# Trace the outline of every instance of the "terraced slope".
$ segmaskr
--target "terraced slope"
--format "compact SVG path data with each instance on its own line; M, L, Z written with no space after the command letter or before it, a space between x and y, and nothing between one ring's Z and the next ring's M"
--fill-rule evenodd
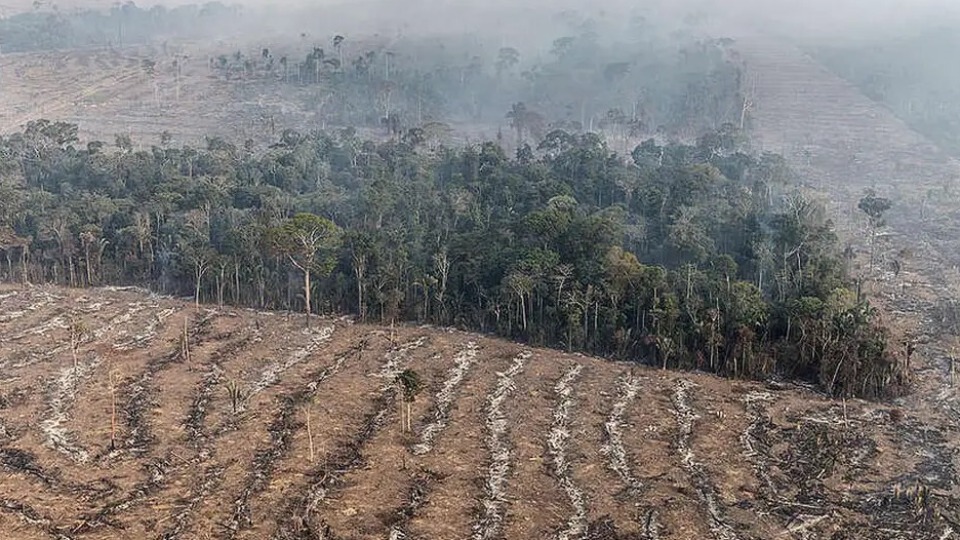
M0 530L5 538L112 539L521 538L673 539L824 538L933 538L944 533L943 494L928 491L928 486L952 484L955 473L948 459L948 440L917 411L860 402L836 403L801 388L722 380L694 373L674 373L537 349L455 331L413 326L385 329L341 319L315 319L308 330L302 316L208 307L197 310L188 302L122 289L73 290L0 286ZM401 431L396 373L415 368L426 384L411 406L412 431ZM74 361L70 332L84 327Z

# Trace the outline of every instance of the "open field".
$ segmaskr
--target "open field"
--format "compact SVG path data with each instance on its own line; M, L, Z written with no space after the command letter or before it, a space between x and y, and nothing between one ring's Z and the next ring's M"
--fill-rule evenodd
M929 424L924 412L858 401L837 402L789 385L728 381L693 373L675 373L543 350L454 331L423 327L378 328L340 319L318 319L307 330L302 316L193 305L128 289L73 290L5 285L0 290L0 526L7 538L651 538L935 538L955 523L954 466L947 441L957 434ZM392 378L406 367L418 371L425 386L412 404L412 432L401 433L399 397ZM74 359L70 336L79 321L85 330Z
M305 132L334 126L326 124L319 111L307 105L324 93L324 88L311 85L300 87L264 80L225 80L210 67L211 58L233 50L249 52L250 44L219 43L212 45L181 43L165 47L156 46L121 49L98 49L0 55L0 136L20 132L29 121L43 119L78 124L81 142L96 140L112 143L116 135L129 135L135 145L142 147L160 143L163 133L170 133L172 145L205 145L205 137L218 136L240 144L249 139L261 144L275 143L284 129L291 128ZM452 124L451 142L493 140L501 126ZM375 139L388 136L383 129L358 129L362 136ZM154 62L153 71L147 71L144 61Z
M0 110L0 134L18 131L29 121L42 118L79 124L82 139L112 141L115 134L128 134L137 144L156 144L165 130L173 135L173 144L198 144L206 135L236 138L275 136L269 130L270 118L277 126L288 126L282 112L289 109L280 95L254 95L248 101L239 97L243 90L238 83L227 83L216 78L209 68L209 59L200 48L182 44L174 49L151 48L114 50L104 49L3 55L0 59L0 96L4 97ZM157 63L153 73L148 73L143 62L148 59ZM175 62L180 62L180 74L176 71ZM301 116L298 127L306 127ZM291 109L291 117L299 116Z

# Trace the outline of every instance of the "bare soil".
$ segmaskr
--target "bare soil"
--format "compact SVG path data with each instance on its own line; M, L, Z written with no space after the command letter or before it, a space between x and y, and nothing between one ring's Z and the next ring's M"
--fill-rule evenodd
M120 289L72 290L0 285L0 310L25 314L0 323L4 368L0 386L0 522L5 538L477 538L492 475L490 401L505 377L512 377L498 406L506 421L499 436L508 451L497 537L510 538L556 537L572 530L582 505L583 534L591 538L830 538L849 530L888 529L882 537L925 538L944 532L954 507L952 454L956 433L936 424L922 411L859 401L835 402L804 388L719 379L698 373L676 373L522 346L463 332L413 327L384 329L340 319L315 318L307 331L302 316L205 307L198 312L188 302ZM91 328L108 328L80 347L82 359L100 358L60 405L65 433L87 459L52 446L42 427L56 394L57 373L72 366L64 329L43 323L82 306ZM425 385L411 406L412 431L401 432L399 395L391 377L405 367L418 371ZM617 440L623 449L626 478L612 466L608 422L628 379L636 382L636 394L622 406ZM115 382L117 444L111 450L110 370L123 373ZM130 350L119 346L157 320L157 313L168 313L151 336ZM232 381L241 389L242 402L235 412L226 386ZM189 361L180 354L185 319L190 343ZM431 445L418 450L429 425ZM27 313L33 327L46 330L25 334ZM548 439L561 429L560 443ZM519 357L523 368L510 371Z

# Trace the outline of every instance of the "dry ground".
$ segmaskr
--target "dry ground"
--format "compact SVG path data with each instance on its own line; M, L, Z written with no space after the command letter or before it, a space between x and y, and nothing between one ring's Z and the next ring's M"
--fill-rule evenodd
M159 143L165 131L172 136L170 144L204 146L206 136L220 136L238 145L249 139L262 145L276 142L284 128L306 131L332 128L312 103L329 90L317 85L294 86L267 79L225 79L210 67L211 59L237 50L249 55L272 43L217 42L204 44L180 42L174 44L113 49L95 49L0 55L0 136L20 132L29 121L40 119L78 124L81 142L98 140L113 144L116 135L128 135L138 149ZM459 144L494 139L500 126L453 123L450 144ZM363 137L377 139L389 136L383 129L364 128L359 131ZM145 67L144 61L155 62L152 73ZM175 64L180 64L179 76Z
M269 136L269 117L274 116L276 125L284 125L284 110L296 118L295 112L278 90L266 96L256 91L247 92L240 83L228 83L217 78L208 66L212 49L185 43L175 45L134 48L61 51L0 55L0 133L6 134L18 131L29 121L42 118L79 124L82 141L101 139L112 144L116 134L127 134L137 144L157 144L164 131L173 134L173 144L201 144L206 135L243 139ZM145 59L156 63L151 74L144 65ZM179 77L174 63L182 65Z
M197 310L188 302L127 289L74 290L5 285L0 288L0 525L4 538L185 538L439 538L939 538L952 522L954 472L948 442L957 436L908 409L859 401L837 402L789 385L727 381L696 373L676 373L523 346L456 331L407 325L393 330L337 319L315 319L308 331L302 316L210 307ZM395 373L415 368L426 384L412 405L412 432L401 432ZM87 328L74 365L69 336L71 319ZM229 388L241 393L235 411Z

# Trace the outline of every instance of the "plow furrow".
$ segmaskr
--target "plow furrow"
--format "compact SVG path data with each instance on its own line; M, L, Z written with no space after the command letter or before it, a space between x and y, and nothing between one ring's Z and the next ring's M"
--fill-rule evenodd
M330 527L320 513L320 507L345 474L361 465L364 461L363 451L367 443L384 427L395 408L398 397L398 390L394 382L411 352L424 346L428 340L425 336L396 346L389 351L375 377L384 381L374 400L374 409L364 417L359 430L347 441L341 443L332 451L323 457L324 463L310 472L310 482L288 505L273 536L274 540L308 540L329 537Z
M277 464L289 451L293 437L301 425L297 418L302 412L302 408L313 401L326 381L339 372L347 361L358 358L367 344L363 340L360 344L343 353L337 355L333 363L311 376L308 385L302 390L282 398L281 412L268 428L271 439L270 445L257 452L249 475L245 481L241 493L234 499L232 516L226 527L227 532L226 537L232 539L242 530L253 526L249 505L251 498L261 492L268 486Z
M682 465L692 481L699 499L707 513L709 519L711 532L717 540L737 540L738 536L732 527L727 523L724 511L716 494L716 489L708 477L704 466L699 462L691 446L691 441L695 423L699 416L695 413L691 404L689 394L695 385L689 381L683 380L677 382L673 396L674 412L678 427L677 450L680 455Z
M448 421L450 407L455 397L456 392L474 363L478 350L476 343L470 341L463 350L455 358L455 365L450 371L446 380L434 399L435 404L432 412L433 418L420 432L420 442L414 446L413 451L414 455L423 455L432 449L433 441L446 426Z

